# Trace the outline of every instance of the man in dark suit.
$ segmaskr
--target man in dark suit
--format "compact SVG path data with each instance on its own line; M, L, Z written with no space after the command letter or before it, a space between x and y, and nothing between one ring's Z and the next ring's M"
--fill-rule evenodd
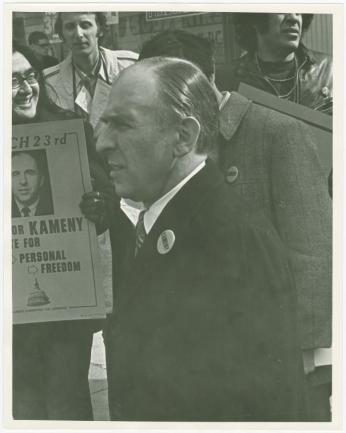
M53 214L51 199L42 193L45 180L44 176L35 157L33 152L14 152L12 155L12 218L18 217L39 216Z
M331 367L330 362L325 355L330 350L332 333L332 205L326 186L326 178L321 166L317 149L307 126L295 119L256 104L236 92L220 92L215 84L215 48L211 40L180 30L169 30L157 34L143 45L138 60L158 56L180 57L193 62L200 67L213 86L219 103L220 113L220 131L218 143L211 156L217 163L230 187L250 202L264 211L276 229L287 249L294 278L298 302L298 317L297 324L300 334L302 354L307 381L309 421L330 421Z
M124 71L113 85L108 105L102 118L103 124L97 144L108 160L111 177L118 195L145 204L135 228L119 210L111 231L114 265L114 313L108 317L105 335L111 420L145 421L297 421L306 419L301 388L304 378L296 329L294 286L284 249L274 228L260 211L251 209L226 183L214 164L206 159L215 144L218 133L218 103L212 87L202 72L189 61L156 57L142 61Z

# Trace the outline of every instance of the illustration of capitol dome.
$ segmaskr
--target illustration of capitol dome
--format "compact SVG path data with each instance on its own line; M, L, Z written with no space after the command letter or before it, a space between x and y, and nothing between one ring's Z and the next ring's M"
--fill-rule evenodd
M27 306L32 306L30 307L45 305L50 303L50 301L47 295L46 294L39 286L37 279L35 279L35 285L29 296Z

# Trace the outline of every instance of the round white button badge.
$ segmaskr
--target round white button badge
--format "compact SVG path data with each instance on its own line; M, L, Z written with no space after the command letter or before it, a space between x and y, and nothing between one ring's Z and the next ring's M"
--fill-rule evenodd
M234 183L238 176L239 172L238 173L238 169L236 166L232 166L228 168L226 175L226 181L231 184Z
M164 230L160 235L157 242L157 247L158 253L163 255L164 254L168 253L173 247L175 242L175 235L173 231L171 230Z
M327 96L329 95L329 88L327 87L323 87L321 90L322 95L326 97Z

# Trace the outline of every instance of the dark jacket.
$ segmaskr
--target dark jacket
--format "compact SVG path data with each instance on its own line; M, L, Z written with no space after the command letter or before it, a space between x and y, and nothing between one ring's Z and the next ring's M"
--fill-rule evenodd
M332 58L325 54L308 49L301 44L296 53L298 64L298 103L311 108L328 114L332 114L332 98L333 86L332 63ZM220 90L238 90L240 82L242 82L275 95L274 90L258 66L254 53L248 53L238 59L233 61L230 68L221 68L216 75L216 84Z
M117 309L108 319L105 336L111 419L139 421L291 421L304 419L304 407L301 390L303 374L295 326L294 287L284 249L275 230L262 213L249 208L237 194L225 184L221 174L211 162L191 179L168 204L160 215L135 258L133 227L125 219L120 231L120 221L111 231L114 248L115 280ZM160 234L166 230L172 230L176 237L172 248L167 254L159 254L157 244Z

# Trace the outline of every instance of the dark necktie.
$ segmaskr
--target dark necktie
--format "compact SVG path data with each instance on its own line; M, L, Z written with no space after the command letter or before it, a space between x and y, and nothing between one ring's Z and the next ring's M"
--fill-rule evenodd
M28 207L23 207L21 211L23 216L26 217L30 216L30 208Z
M142 210L139 215L138 221L136 225L136 235L135 252L135 256L137 255L139 250L142 246L144 242L146 235L146 233L144 225L144 215L146 211Z

